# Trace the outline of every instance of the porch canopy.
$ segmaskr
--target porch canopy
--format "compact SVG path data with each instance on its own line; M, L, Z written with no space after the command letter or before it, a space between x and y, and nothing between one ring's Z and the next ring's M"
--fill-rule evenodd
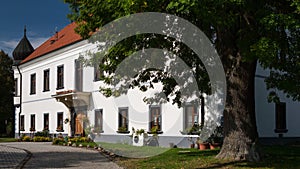
M86 116L86 111L89 105L90 101L90 97L91 93L89 92L79 92L72 90L66 90L68 91L64 91L58 92L54 95L51 96L57 100L57 101L62 103L69 109L70 113L69 120L70 118L70 128L68 134L70 136L80 135L84 135L84 131L83 129L84 125L82 119L82 118Z
M58 92L54 95L51 96L56 99L58 102L62 102L67 107L70 109L70 108L74 108L83 106L87 106L89 105L90 97L91 93L89 92L77 92L73 90L66 90L68 91L64 91Z

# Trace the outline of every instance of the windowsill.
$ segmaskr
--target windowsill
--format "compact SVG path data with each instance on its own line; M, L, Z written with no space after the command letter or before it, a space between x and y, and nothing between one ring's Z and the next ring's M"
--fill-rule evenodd
M49 92L51 90L43 90L43 92Z
M200 135L200 132L189 132L191 133L187 132L181 131L179 132L183 135Z
M57 87L56 90L60 90L65 88L64 87Z
M55 130L58 132L64 132L64 130Z
M25 129L20 129L20 131L25 131Z
M35 95L37 93L30 93L30 95Z
M101 80L99 79L100 80L96 79L98 80L94 79L93 82L97 82Z
M163 131L158 131L154 132L150 131L147 131L148 134L163 134Z
M122 134L129 134L131 132L129 131L116 131L117 133Z
M287 133L288 131L288 129L274 129L274 132L277 133Z
M101 131L97 132L93 132L93 134L97 134L104 133L104 131Z

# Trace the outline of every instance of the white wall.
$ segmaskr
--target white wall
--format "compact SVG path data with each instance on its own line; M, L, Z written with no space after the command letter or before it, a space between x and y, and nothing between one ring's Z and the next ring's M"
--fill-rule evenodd
M66 106L52 98L52 95L54 95L59 91L74 90L75 86L74 82L75 76L74 72L75 66L75 60L83 50L90 46L86 44L85 40L74 45L66 47L58 51L56 51L26 63L20 65L20 69L22 73L23 86L22 87L22 111L21 115L24 115L25 119L25 131L20 133L29 133L30 123L30 115L35 113L36 125L36 131L42 131L43 127L44 113L49 113L49 128L51 133L56 133L57 121L57 112L63 112L63 119L68 118L69 116L69 111ZM64 89L57 90L57 66L61 65L65 66L64 67ZM43 92L43 75L45 69L50 69L50 91ZM30 95L30 77L34 72L36 75L36 94ZM68 133L69 124L64 124L64 134ZM15 115L17 123L18 122L19 114L19 109L17 109ZM14 72L16 78L20 76L16 68ZM15 124L16 128L16 133L18 133L18 123Z
M256 116L258 131L260 137L278 137L278 133L274 133L275 125L275 103L268 103L267 98L269 91L266 90L266 85L264 81L264 78L260 77L256 77L255 87L256 109ZM300 128L299 124L300 116L300 103L296 101L296 102L291 99L287 98L282 92L277 90L281 102L286 102L286 121L288 132L284 134L284 137L300 137ZM258 65L256 73L258 75L265 76L269 76L269 71L264 69Z
M29 133L30 119L30 114L36 114L36 130L40 132L43 128L43 113L49 113L50 125L50 132L56 133L57 121L57 112L64 112L64 119L69 116L69 111L66 106L52 98L58 91L73 90L75 87L75 59L86 50L94 47L88 44L86 40L81 42L74 44L41 57L33 60L20 66L23 77L23 82L22 113L25 117L25 132ZM149 90L146 92L142 92L137 89L130 90L127 95L124 95L117 98L111 97L106 99L99 91L99 86L104 82L94 82L94 71L92 67L85 67L83 74L84 79L83 92L91 92L90 100L90 104L88 108L88 116L93 126L94 120L94 109L103 109L103 118L104 122L103 126L104 134L117 134L118 124L118 107L128 107L129 111L129 131L133 127L136 129L144 129L149 130L149 106L142 101L144 97L153 94L156 90ZM256 97L256 114L259 137L278 137L274 131L275 127L275 108L274 103L267 103L267 99L268 91L266 90L263 78L256 77L256 87L255 91ZM163 136L183 136L180 132L183 128L183 109L169 103L161 105L162 115L162 126ZM281 101L287 102L287 127L289 131L285 136L292 137L300 137L300 128L297 121L300 119L299 107L300 104L284 97L281 93ZM56 90L57 76L57 66L64 65L64 89ZM43 73L45 69L50 69L50 91L43 93ZM30 75L36 72L36 94L30 96ZM257 67L257 74L267 76L268 72ZM64 125L65 135L68 131L69 124ZM18 109L16 109L16 122L18 122ZM15 68L15 77L19 77L18 71ZM16 133L18 133L18 123L16 123Z

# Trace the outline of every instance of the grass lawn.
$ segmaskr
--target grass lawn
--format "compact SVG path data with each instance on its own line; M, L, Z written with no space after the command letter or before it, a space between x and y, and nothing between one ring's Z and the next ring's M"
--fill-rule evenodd
M158 155L165 152L169 150L169 148L156 147L146 146L139 147L126 144L115 144L109 143L99 142L96 144L100 144L104 149L114 153L120 156L124 156L132 158L144 158Z
M15 142L17 140L14 138L0 138L0 142Z
M261 169L291 169L289 168L300 169L300 145L297 146L264 146L263 148L265 155L264 159L260 162L256 163L246 162L237 162L225 160L220 160L215 158L219 151L220 150L210 150L200 151L196 149L183 149L179 148L171 149L164 151L167 149L161 149L165 152L156 156L151 157L147 158L131 158L119 157L115 160L119 165L125 168L132 169L136 168L167 169L188 169L197 168L199 169L204 168L227 169L236 168L234 169L242 168L248 169L252 168ZM143 149L140 149L142 147L135 147L127 145L125 146L121 144L99 143L104 147L110 147L112 150L123 151L138 153L135 149L139 149L142 151L151 151L153 147L143 147ZM125 150L127 146L127 150Z

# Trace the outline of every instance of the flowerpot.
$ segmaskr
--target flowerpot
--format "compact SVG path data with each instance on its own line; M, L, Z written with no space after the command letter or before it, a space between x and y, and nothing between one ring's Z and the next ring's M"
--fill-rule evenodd
M213 149L211 150L218 148L220 148L221 144L219 143L211 143L210 145L210 149Z
M197 149L199 149L198 144L194 144L194 148Z
M190 144L190 148L194 148L194 144Z
M205 150L210 148L209 145L209 143L200 143L198 146L200 150Z
M133 139L135 143L138 143L139 139L139 137L138 136L134 136L134 139Z
M144 146L145 142L144 138L145 139L144 133L138 135L134 133L133 136L133 141L132 142L133 146Z

